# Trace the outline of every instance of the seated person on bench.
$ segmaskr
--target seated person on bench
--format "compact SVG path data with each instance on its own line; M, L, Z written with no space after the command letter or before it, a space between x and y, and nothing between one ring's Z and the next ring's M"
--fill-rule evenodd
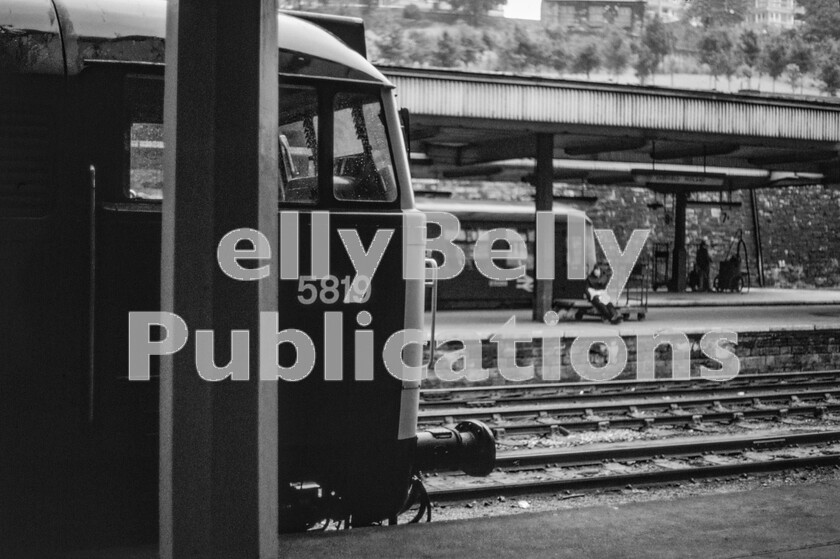
M611 275L609 269L603 272L600 264L596 264L587 278L586 298L588 299L604 320L616 324L620 323L622 319L612 302L611 299L606 291L606 287L609 282Z

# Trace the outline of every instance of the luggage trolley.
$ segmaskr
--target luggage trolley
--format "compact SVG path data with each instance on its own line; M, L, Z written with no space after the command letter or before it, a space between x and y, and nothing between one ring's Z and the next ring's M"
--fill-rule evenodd
M624 320L628 320L633 313L639 321L646 319L648 304L648 298L651 284L649 271L650 267L647 263L639 262L633 269L625 287L622 295L619 299L620 305L618 310Z
M720 292L727 291L741 293L746 288L748 294L751 284L748 256L745 243L743 239L743 232L740 228L737 233L737 238L731 243L724 260L720 262L718 274L713 281L713 287L715 291Z

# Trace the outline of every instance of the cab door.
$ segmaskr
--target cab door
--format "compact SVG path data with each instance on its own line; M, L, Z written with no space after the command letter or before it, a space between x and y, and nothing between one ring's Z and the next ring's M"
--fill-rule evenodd
M163 74L162 67L116 64L90 66L81 74L82 108L88 140L84 165L89 169L94 196L93 210L89 231L94 257L91 287L94 322L94 368L91 407L91 420L97 454L96 468L110 534L119 534L122 541L151 541L157 534L158 383L156 375L151 382L128 382L128 318L130 311L160 311Z

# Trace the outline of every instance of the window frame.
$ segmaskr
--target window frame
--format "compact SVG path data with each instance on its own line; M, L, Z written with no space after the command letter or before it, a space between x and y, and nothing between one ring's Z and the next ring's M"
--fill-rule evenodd
M402 186L399 178L392 131L387 118L382 121L390 160L394 168L395 196L393 200L345 200L336 198L332 171L334 163L334 130L335 98L340 93L366 93L378 100L383 111L387 111L384 96L388 90L388 85L302 76L291 76L280 74L279 88L290 87L313 88L317 96L318 108L317 184L319 192L316 203L285 201L278 202L278 209L310 211L320 210L343 211L401 210ZM124 142L120 176L121 182L117 194L123 202L131 204L160 204L163 200L155 199L130 198L131 147L131 125L139 121L133 119L136 110L130 104L128 82L130 78L149 79L163 79L163 66L141 69L128 64L123 73L122 113L125 120L121 123Z

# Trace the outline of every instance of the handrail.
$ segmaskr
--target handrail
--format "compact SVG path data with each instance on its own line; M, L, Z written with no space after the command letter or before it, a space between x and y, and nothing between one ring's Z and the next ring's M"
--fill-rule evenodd
M425 257L425 268L429 269L431 274L426 274L425 285L431 287L431 301L430 299L431 315L430 350L429 357L429 368L431 368L434 362L434 358L436 347L436 318L438 290L438 274L439 268L437 263L433 258Z
M96 286L96 237L97 233L96 220L96 168L92 163L89 167L90 186L89 197L89 209L90 213L89 224L89 249L90 253L89 268L88 340L88 408L87 421L93 424L94 416L95 394L95 330Z

